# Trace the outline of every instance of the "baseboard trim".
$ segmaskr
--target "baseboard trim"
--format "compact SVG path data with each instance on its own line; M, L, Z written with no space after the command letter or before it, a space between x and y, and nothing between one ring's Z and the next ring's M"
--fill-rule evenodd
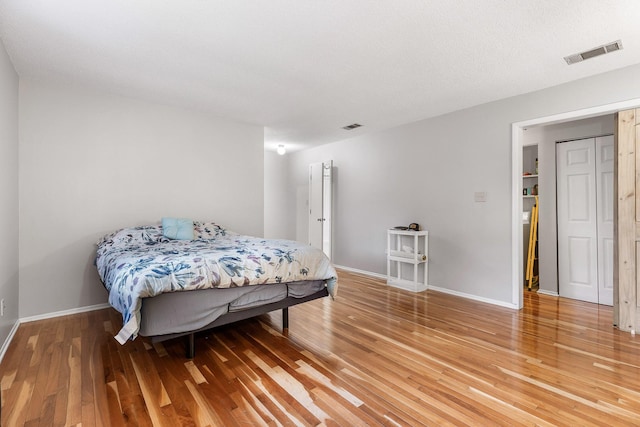
M81 307L72 309L32 316L21 318L19 319L20 323L25 323L69 315L77 314L111 307L108 303L94 305Z
M517 305L507 302L487 298L439 287L428 284L427 286L427 290L431 290L481 302L503 307L513 309L519 309ZM336 268L359 274L373 277L385 280L386 285L387 276L385 275L338 265L334 265ZM406 290L410 292L417 292L412 290L401 287L395 287L398 289Z
M333 266L336 268L341 269L350 272L358 274L360 274L377 278L385 280L387 279L387 276L383 274L375 273L344 266L336 265Z
M14 337L17 331L20 324L20 320L18 319L13 326L3 344L0 348L0 362L2 361L8 348Z
M439 287L431 285L428 285L428 290L431 290L448 294L485 303L512 309L517 309L520 308L516 305L508 302L491 299L461 292Z
M559 293L558 292L543 290L544 289L539 289L538 288L537 293L546 295L550 296L559 297Z

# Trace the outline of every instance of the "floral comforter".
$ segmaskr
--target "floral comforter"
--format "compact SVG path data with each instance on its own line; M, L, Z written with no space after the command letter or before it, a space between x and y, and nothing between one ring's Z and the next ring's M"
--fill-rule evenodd
M289 240L271 240L235 234L213 223L196 223L194 240L170 240L163 236L162 225L146 226L123 229L103 237L98 243L96 265L101 279L109 293L109 303L123 315L123 327L116 337L121 344L136 337L139 329L142 298L155 296L167 292L212 288L224 288L305 280L326 280L329 293L333 297L337 289L337 275L328 258L318 249Z

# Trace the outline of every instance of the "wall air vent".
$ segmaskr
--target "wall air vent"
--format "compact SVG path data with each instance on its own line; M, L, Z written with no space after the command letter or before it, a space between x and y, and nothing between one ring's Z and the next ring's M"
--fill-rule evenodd
M621 39L616 41L603 45L597 47L580 53L571 55L564 57L564 59L567 63L569 65L602 55L616 51L621 50L622 46Z
M344 126L343 129L348 130L352 130L362 126L363 125L357 124L359 123L355 123L347 126Z

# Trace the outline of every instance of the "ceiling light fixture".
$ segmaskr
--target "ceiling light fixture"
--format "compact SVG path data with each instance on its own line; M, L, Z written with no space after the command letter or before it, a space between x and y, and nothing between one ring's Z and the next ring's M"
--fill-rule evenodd
M277 148L277 153L280 155L284 155L286 152L285 146L283 144L279 144Z

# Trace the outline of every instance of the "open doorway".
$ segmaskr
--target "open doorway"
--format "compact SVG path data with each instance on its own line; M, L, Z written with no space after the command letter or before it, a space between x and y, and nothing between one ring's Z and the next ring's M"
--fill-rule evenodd
M593 127L603 126L600 121L607 122L612 115L621 110L634 108L640 105L640 98L629 101L565 113L516 123L512 124L512 303L520 309L523 305L523 278L524 240L522 224L523 200L523 147L533 143L530 138L544 134L546 142L549 133L560 133L569 131L576 127L580 128L582 132L589 132L591 136L607 132L586 129ZM539 165L540 219L541 223L540 234L545 230L553 233L540 241L540 288L545 293L557 295L557 235L553 236L555 225L555 141L565 139L556 135L551 137L553 149L545 152L539 153ZM547 197L542 197L544 191Z
M535 175L523 176L523 212L530 212L533 205L532 196L524 194L524 190L531 194L532 186L539 202L538 219L538 278L538 292L556 296L563 291L558 281L558 277L565 278L567 265L562 256L558 257L558 237L565 228L557 226L557 213L562 204L557 205L556 152L560 141L575 141L602 135L612 135L615 127L615 114L604 115L549 125L543 125L525 128L523 138L523 174L535 171ZM527 248L528 237L526 221L523 221L523 230L524 248Z

